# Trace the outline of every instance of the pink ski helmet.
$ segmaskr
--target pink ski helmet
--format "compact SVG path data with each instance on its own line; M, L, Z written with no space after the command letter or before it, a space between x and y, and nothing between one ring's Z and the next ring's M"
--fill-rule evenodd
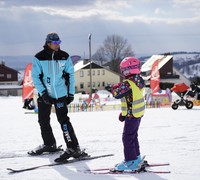
M132 57L127 57L123 59L120 64L120 69L121 73L125 76L128 76L134 74L139 74L140 72L140 60L136 59L138 58Z

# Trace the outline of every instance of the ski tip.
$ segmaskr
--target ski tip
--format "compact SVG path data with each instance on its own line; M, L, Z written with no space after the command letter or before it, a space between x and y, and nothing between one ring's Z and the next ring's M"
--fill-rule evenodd
M170 171L159 171L149 170L144 171L150 173L163 174L168 174L172 172Z
M9 170L8 174L12 174L16 172L11 168L7 168L8 172Z
M101 155L97 155L94 157L105 157L114 156L114 154L105 154ZM92 157L92 156L91 155L91 157Z
M106 154L103 156L114 156L114 154Z

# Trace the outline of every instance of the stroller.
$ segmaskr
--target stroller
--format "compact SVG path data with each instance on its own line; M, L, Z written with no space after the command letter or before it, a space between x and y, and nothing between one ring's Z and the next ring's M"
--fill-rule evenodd
M187 99L189 97L194 97L196 93L196 88L192 87L191 86L192 90L190 90L190 86L189 88L186 84L182 83L179 83L181 84L176 84L170 89L173 91L181 98L179 99L178 99L173 103L171 107L175 110L178 109L178 106L184 106L188 109L192 109L193 107L193 102Z

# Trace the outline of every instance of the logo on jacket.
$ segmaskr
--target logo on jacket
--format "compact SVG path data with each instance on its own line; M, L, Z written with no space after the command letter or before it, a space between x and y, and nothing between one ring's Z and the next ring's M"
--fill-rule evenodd
M47 83L50 84L50 77L47 77Z
M65 65L65 62L60 61L58 62L59 64L59 68L64 69Z

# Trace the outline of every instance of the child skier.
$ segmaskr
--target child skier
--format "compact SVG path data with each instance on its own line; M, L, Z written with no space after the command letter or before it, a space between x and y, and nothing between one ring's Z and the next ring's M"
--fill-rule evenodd
M141 119L144 113L145 105L143 95L144 80L140 75L140 61L134 57L127 57L122 60L120 64L120 70L124 78L122 82L112 85L112 93L114 97L121 100L121 107L122 111L119 116L120 121L124 122L124 127L122 139L124 148L124 156L125 160L117 165L115 166L114 170L119 171L130 171L138 170L138 166L142 160L140 154L139 144L138 139L138 131Z

